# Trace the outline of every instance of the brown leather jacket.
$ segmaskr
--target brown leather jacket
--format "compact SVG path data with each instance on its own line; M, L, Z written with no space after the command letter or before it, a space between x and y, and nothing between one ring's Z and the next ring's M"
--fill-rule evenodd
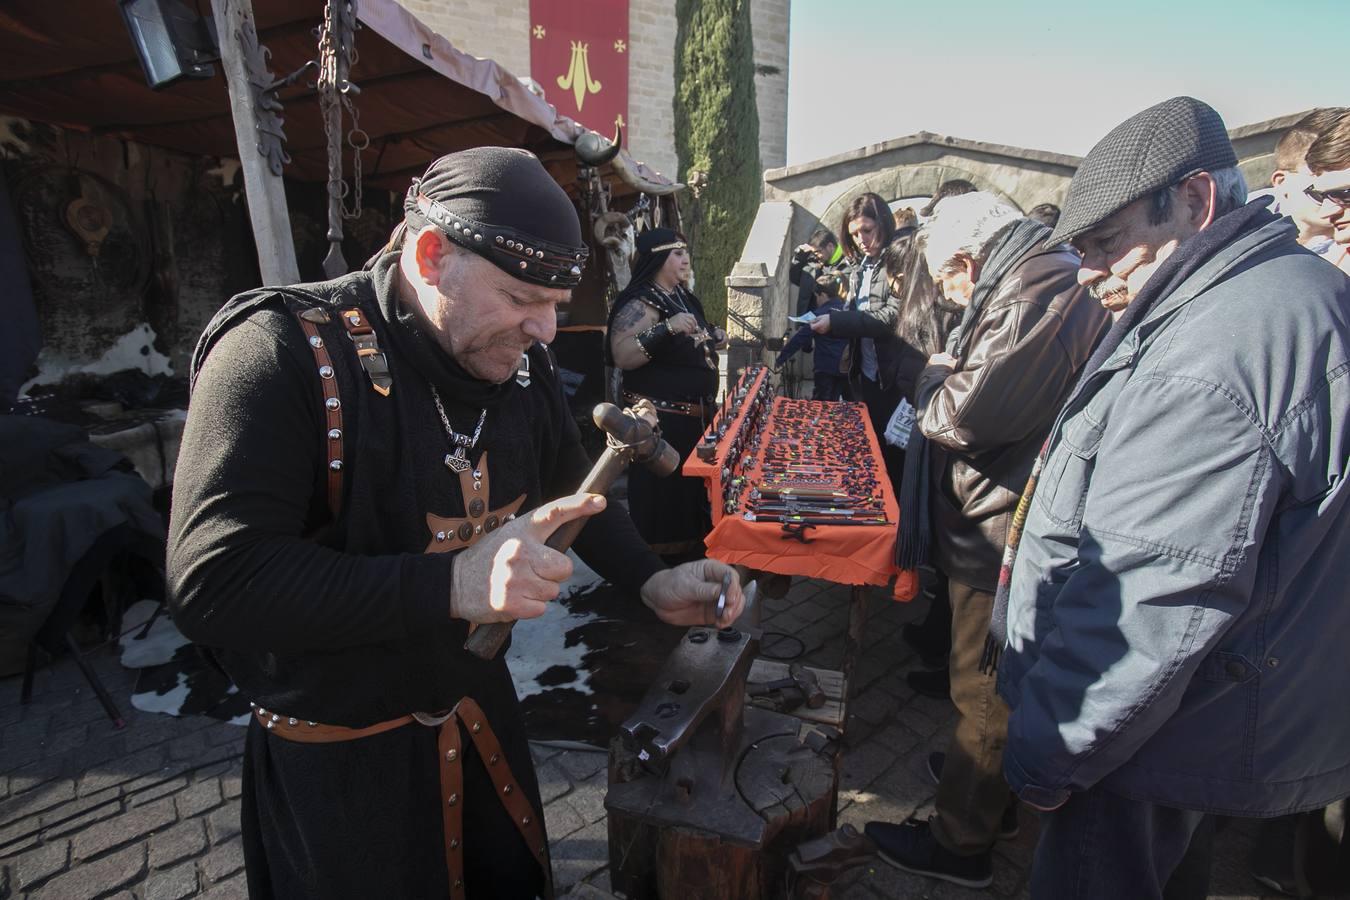
M933 444L931 506L934 535L934 564L954 580L991 593L995 588L1009 521L1052 422L1107 324L1106 310L1075 281L1080 258L1066 246L1047 251L1038 247L1029 252L1005 275L974 324L967 351L956 367L928 366L919 376L920 428Z

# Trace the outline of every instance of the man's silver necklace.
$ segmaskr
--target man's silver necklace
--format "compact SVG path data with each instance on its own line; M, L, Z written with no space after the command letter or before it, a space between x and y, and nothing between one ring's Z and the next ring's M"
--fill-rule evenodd
M435 385L429 385L435 405L453 451L444 456L443 462L451 471L458 473L468 470L471 465L466 452L473 448L478 442L487 414L486 408L482 409L472 436L463 435L455 431L451 425Z

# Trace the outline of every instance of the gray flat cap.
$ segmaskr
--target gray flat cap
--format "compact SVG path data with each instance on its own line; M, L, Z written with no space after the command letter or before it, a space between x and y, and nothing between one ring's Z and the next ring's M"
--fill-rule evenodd
M1072 178L1061 218L1046 246L1053 246L1081 235L1130 203L1197 173L1237 166L1237 158L1222 119L1213 108L1194 98L1182 96L1165 101L1138 113L1116 127L1093 147Z

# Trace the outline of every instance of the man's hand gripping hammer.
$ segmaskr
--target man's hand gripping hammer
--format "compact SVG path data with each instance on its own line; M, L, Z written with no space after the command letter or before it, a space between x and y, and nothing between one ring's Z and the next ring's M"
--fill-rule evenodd
M593 422L606 434L607 447L579 488L577 492L606 495L621 472L632 462L644 464L658 476L663 477L673 473L681 462L678 452L661 438L655 427L657 419L655 409L645 399L626 411L610 403L597 404L592 413ZM495 657L509 635L515 622L499 622L481 625L472 632L465 644L466 649L485 660ZM587 517L564 522L545 542L547 547L565 553L585 525Z

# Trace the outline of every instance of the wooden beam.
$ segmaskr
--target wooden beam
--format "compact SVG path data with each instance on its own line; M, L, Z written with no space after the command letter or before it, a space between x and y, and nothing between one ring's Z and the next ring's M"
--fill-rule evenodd
M170 129L182 126L211 123L231 117L232 112L221 112L181 119L144 122L121 122L111 125L97 126L90 131L96 134L135 131L149 132L158 129ZM284 104L287 112L286 118L298 120L309 113L308 106L316 107L313 115L318 115L317 111L319 94L316 87L298 84L292 86L288 92L278 92L278 100ZM441 78L437 73L419 66L419 69L381 75L359 83L363 98L368 87L389 82L400 82L424 78ZM289 146L296 149L293 140ZM315 146L326 146L326 137L324 143Z
M138 59L133 55L99 64L63 69L25 78L9 79L0 79L0 89L8 93L16 93L37 88L52 90L67 87L70 83L95 77L107 73L122 73L133 79L140 77L141 69ZM288 37L295 33L311 32L315 27L315 20L301 19L269 27L257 33L260 41L274 37Z
M245 57L244 41L256 46L257 41L251 0L211 0L221 52L221 64L228 89L247 201L263 284L268 285L292 284L299 281L299 276L282 177L270 169L267 158L259 151L259 122L253 99Z

